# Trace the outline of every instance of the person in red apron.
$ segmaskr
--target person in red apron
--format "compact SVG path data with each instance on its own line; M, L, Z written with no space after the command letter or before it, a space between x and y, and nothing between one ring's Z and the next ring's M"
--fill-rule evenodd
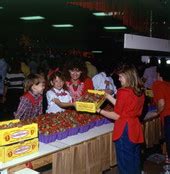
M121 88L119 88L117 92L116 99L111 96L110 94L106 94L106 98L114 105L114 109L111 112L100 108L96 111L100 114L111 119L115 120L113 134L113 141L115 142L117 161L119 172L119 174L141 174L140 155L140 143L143 143L144 140L143 135L141 123L139 122L139 118L141 114L144 103L144 88L140 79L134 66L130 65L123 65L118 69L117 73L119 77L119 80L121 84Z

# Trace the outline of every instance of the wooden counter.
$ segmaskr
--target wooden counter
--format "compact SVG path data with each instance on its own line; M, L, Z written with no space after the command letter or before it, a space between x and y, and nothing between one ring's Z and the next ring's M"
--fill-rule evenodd
M13 160L6 163L0 163L0 168L1 174L11 174L15 171L25 168L26 166L30 167L35 170L38 168L46 165L52 163L52 173L55 174L99 174L103 171L110 168L110 166L116 165L115 151L114 144L112 141L112 136L113 124L112 123L104 125L97 127L95 127L87 132L68 137L65 139L56 141L48 144L40 143L38 152L30 155ZM162 138L161 125L159 117L155 118L148 118L144 121L143 126L146 147L151 147L155 144L158 144L160 139Z
M27 166L33 169L37 169L38 168L46 165L52 163L52 173L55 174L59 174L68 173L66 174L87 173L98 174L107 169L111 166L116 164L114 149L112 141L112 136L113 124L106 124L108 125L103 125L92 129L87 132L68 137L68 138L48 144L40 143L39 152L4 163L0 163L0 170L2 174L8 173L11 174L17 171L26 167Z

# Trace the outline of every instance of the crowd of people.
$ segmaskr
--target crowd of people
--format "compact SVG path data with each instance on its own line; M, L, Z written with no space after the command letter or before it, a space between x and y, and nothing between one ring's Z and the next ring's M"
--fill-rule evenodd
M74 109L76 101L90 89L104 90L106 93L106 99L113 105L113 109L112 113L102 108L98 108L97 113L114 120L115 122L113 134L113 141L115 141L118 166L120 174L136 174L140 173L140 145L144 140L141 125L139 118L142 113L145 100L145 89L153 89L154 101L157 106L157 112L154 113L156 117L160 113L164 125L165 139L167 144L168 160L170 163L170 92L170 72L168 67L158 68L158 64L153 63L154 58L152 58L148 67L138 68L142 64L132 65L124 62L114 66L114 68L103 61L95 67L90 61L90 59L87 61L80 57L68 57L63 60L52 57L47 60L42 56L39 57L39 63L32 58L28 60L24 59L13 59L7 63L2 55L0 55L0 98L1 106L3 106L3 113L0 117L5 117L7 114L10 119L18 118L22 120L30 117L34 117L44 113L54 113L66 111L65 109L70 108Z

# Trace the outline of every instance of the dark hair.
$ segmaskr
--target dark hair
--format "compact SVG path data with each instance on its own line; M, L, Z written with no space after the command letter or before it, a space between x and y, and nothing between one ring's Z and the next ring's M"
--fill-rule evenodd
M158 64L158 58L156 57L150 57L150 61L149 65L152 66L157 66Z
M82 72L80 77L80 81L84 81L87 76L87 68L85 63L83 59L84 58L76 57L70 57L70 60L66 62L64 69L64 73L67 81L68 80L69 82L70 78L70 75L69 70L77 69L81 71Z
M43 76L39 74L31 74L29 75L28 75L25 81L24 86L24 90L25 92L30 91L33 85L37 85L41 83L45 83L45 81L44 76Z
M164 81L166 81L170 82L170 67L164 66L160 66L162 67L157 68L157 72L161 75L159 76L162 77Z
M64 81L65 83L65 78L63 74L59 71L52 73L49 78L49 83L51 88L52 87L51 82L55 80L56 78L57 77ZM66 89L66 86L64 82L63 89Z
M140 78L134 65L130 65L124 64L119 67L118 68L116 71L117 74L124 74L127 81L127 83L125 87L129 87L133 89L134 93L138 96L141 96L144 92L144 87L141 79Z
M14 73L21 73L22 72L21 69L21 63L17 60L14 59L10 64L11 72Z

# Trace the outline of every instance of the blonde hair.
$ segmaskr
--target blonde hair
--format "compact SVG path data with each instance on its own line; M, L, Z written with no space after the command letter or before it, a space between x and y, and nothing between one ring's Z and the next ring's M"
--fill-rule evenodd
M24 86L24 91L26 92L30 91L33 85L37 85L41 83L45 83L45 79L44 76L43 76L39 74L32 74L28 75L28 76L25 81Z
M124 87L128 87L133 89L134 93L138 96L141 96L144 92L144 88L143 83L138 74L136 68L132 65L127 65L125 64L123 65L118 68L116 73L118 74L122 74L124 75L126 79L126 83Z

